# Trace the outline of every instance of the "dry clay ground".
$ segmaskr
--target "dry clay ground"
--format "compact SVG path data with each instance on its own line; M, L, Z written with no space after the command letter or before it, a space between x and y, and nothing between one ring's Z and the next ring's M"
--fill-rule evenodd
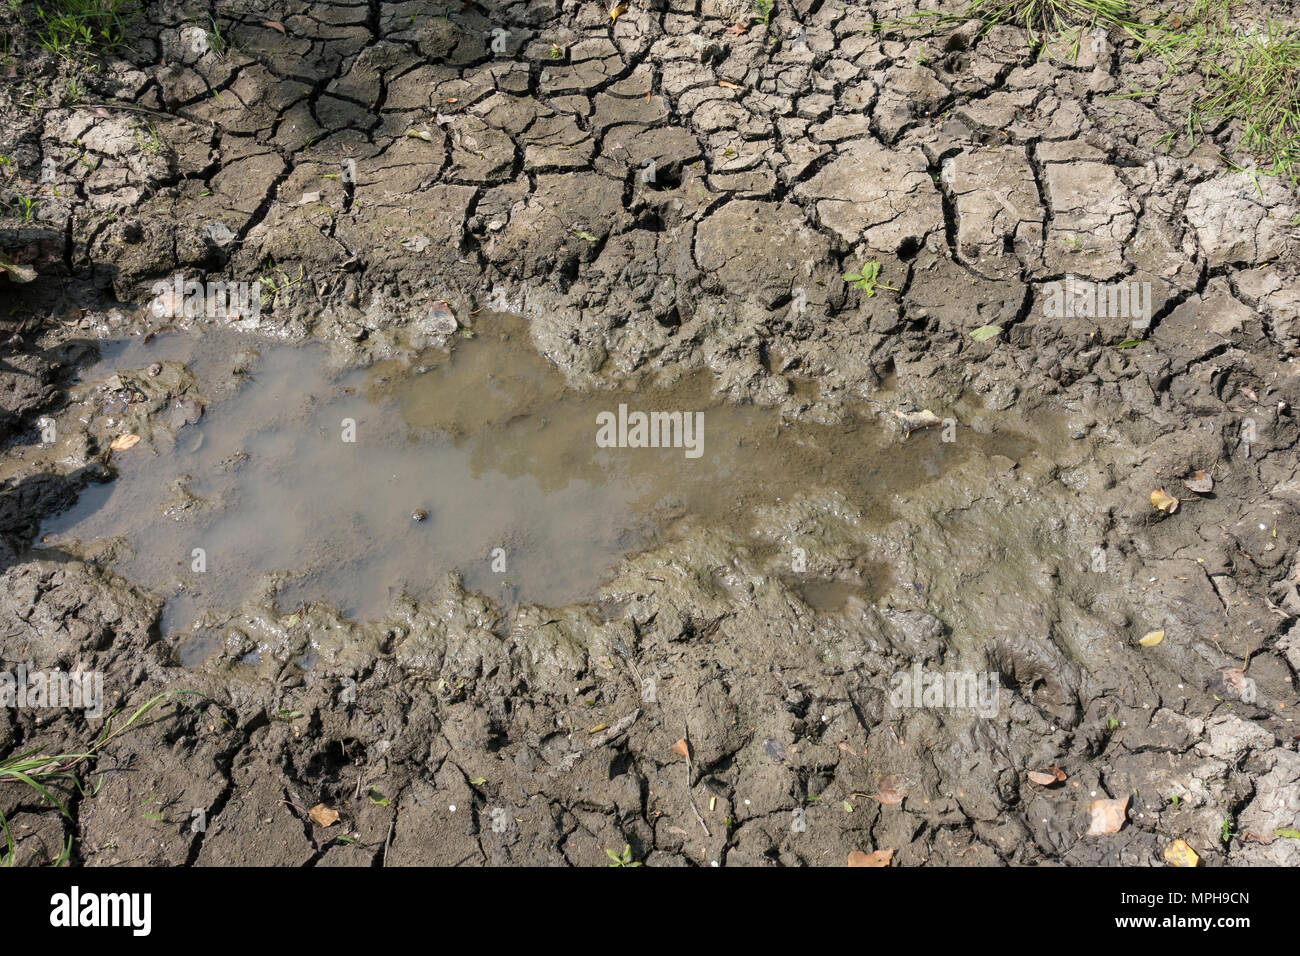
M1210 865L1299 864L1300 779L1295 678L1300 665L1300 474L1296 457L1300 294L1296 196L1284 182L1226 167L1238 130L1164 149L1192 76L1147 99L1110 95L1153 86L1161 72L1119 35L1087 37L1075 62L1035 58L1022 30L965 26L931 39L868 29L908 4L779 0L767 25L719 0L634 4L613 23L601 4L286 3L147 4L124 53L87 72L42 54L17 30L3 94L7 194L40 195L31 222L5 219L4 248L40 273L34 284L6 289L0 643L4 665L101 669L110 698L135 706L168 688L207 695L166 704L81 767L85 790L59 783L67 817L14 783L0 791L22 863L53 860L69 839L76 864L599 864L625 845L646 865L844 864L850 851L893 851L892 865L1046 863L1159 865L1169 843L1182 838ZM462 321L485 304L527 313L536 345L579 388L640 372L711 369L725 398L779 406L790 420L836 421L850 400L947 412L964 394L1030 429L1051 453L1018 463L975 456L894 503L892 521L866 521L860 503L827 491L762 507L747 539L706 527L622 563L596 606L502 612L448 580L440 600L399 602L383 621L353 624L320 604L290 616L263 602L229 610L222 652L200 668L180 669L156 601L94 562L29 550L38 520L112 472L109 440L129 430L157 449L192 418L177 403L208 401L182 366L123 373L90 389L65 387L96 339L153 329L161 320L113 304L147 302L152 282L177 275L275 284L261 313L171 320L198 333L214 323L279 337L323 339L358 361L455 341L431 303L445 299ZM1151 283L1154 319L1137 347L1129 319L1044 316L1045 284L1066 276ZM997 672L998 713L890 706L890 676L919 662L929 669ZM809 574L833 578L873 561L893 569L885 594L829 615L807 607L787 581L793 548L806 550ZM77 713L0 710L0 753L79 751L104 725ZM1119 832L1088 836L1089 806L1102 797L1129 801ZM868 261L881 264L874 297L842 281ZM1198 468L1214 475L1214 493L1194 496L1180 482ZM1151 508L1157 487L1189 500L1172 515ZM320 803L342 815L327 829L305 815ZM1055 765L1067 779L1047 788L1027 776ZM689 771L672 744L689 731L695 757ZM41 418L56 422L58 441L42 443Z

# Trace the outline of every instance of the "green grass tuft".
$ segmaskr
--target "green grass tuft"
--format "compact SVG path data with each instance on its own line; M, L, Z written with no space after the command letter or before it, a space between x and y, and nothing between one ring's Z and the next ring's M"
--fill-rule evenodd
M58 781L68 781L81 790L81 782L74 772L79 765L91 758L107 743L129 729L168 698L177 697L182 705L195 709L182 698L198 695L191 691L167 691L152 697L133 712L121 726L111 729L116 712L110 716L98 741L83 753L42 754L39 748L0 760L0 785L15 783L28 787L56 808L65 818L72 820L69 811L50 791L49 786ZM0 830L7 852L0 854L0 866L14 866L15 846L7 820L0 811ZM71 842L69 841L56 863L66 862L71 853Z
M1198 0L1185 17L1167 20L1150 37L1150 47L1163 58L1169 69L1166 82L1180 66L1199 69L1207 81L1189 95L1187 133L1193 145L1206 132L1228 121L1240 123L1242 148L1253 156L1248 168L1288 179L1294 188L1300 178L1300 29L1270 20L1245 26L1234 25L1229 18L1237 0Z
M135 11L135 0L43 0L35 5L36 21L33 25L37 45L50 52L65 56L95 52L112 52L121 48L125 42L127 23Z

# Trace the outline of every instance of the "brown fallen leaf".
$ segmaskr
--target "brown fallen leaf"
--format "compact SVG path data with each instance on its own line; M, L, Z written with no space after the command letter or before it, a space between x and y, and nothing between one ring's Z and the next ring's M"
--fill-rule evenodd
M114 451L122 451L127 450L135 446L141 439L140 435L132 433L121 434L111 442L110 449Z
M1090 807L1090 823L1088 835L1101 835L1118 832L1124 825L1129 798L1127 795L1120 799L1102 799L1093 801Z
M1157 489L1151 493L1150 498L1152 505L1157 509L1168 514L1172 514L1177 510L1179 503L1179 499L1166 493L1163 489Z
M688 759L690 759L689 747L685 739L683 738L677 741L672 747L672 751Z
M876 798L881 804L894 805L900 804L907 795L907 789L901 777L897 775L889 775L880 782Z
M1030 771L1027 775L1032 782L1044 787L1051 786L1064 781L1067 779L1067 775L1056 766L1054 764L1048 771Z
M748 28L744 25L740 23L736 23L727 29L727 33L738 36L746 33Z
M739 90L744 89L741 85L725 80L721 80L718 84L720 87L728 89Z
M1259 397L1255 391L1247 387L1240 388L1240 392L1252 401L1258 403L1259 401Z
M895 851L891 849L879 850L870 853L856 850L849 852L847 860L847 867L887 867L890 862Z
M611 20L616 22L621 15L627 12L628 8L626 4L619 3L609 8L609 16Z
M277 21L266 21L261 23L262 26L276 30L283 35L287 36L286 30L283 24Z
M1136 642L1141 646L1146 647L1152 647L1161 643L1165 636L1164 630L1150 631Z
M1183 483L1188 489L1198 494L1209 494L1213 489L1213 480L1209 474L1201 470L1196 470L1190 479L1183 480Z
M313 822L322 827L328 827L338 821L340 816L338 812L328 807L322 803L318 803L309 810L308 815Z

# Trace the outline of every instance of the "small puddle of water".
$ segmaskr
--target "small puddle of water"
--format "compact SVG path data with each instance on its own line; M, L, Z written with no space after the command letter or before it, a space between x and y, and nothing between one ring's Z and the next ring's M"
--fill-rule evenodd
M721 404L711 394L712 377L704 372L667 389L647 385L594 393L575 392L534 348L521 319L488 315L451 355L429 352L411 367L388 361L362 370L336 370L321 347L295 347L183 334L104 346L104 359L82 377L88 382L165 359L187 361L209 396L241 348L261 348L246 383L178 435L175 448L153 455L145 443L113 456L120 477L85 490L74 508L45 522L43 545L121 537L130 549L112 563L117 572L166 598L163 632L187 631L202 610L234 608L251 596L262 574L284 573L276 604L285 614L302 601L322 600L361 620L380 616L399 589L420 596L447 571L460 571L466 586L502 602L559 605L592 598L621 555L652 545L691 520L748 531L756 509L823 486L842 491L873 520L888 520L891 502L974 454L1020 456L1031 446L1018 434L964 432L962 441L944 444L936 430L915 433L906 443L871 417L836 426L783 424L778 410ZM633 411L704 412L702 455L692 459L683 448L598 448L597 415L617 412L621 403ZM861 585L807 580L798 588L814 610L837 611L854 595L871 599L884 589L882 568L863 563ZM179 479L201 504L168 516ZM204 551L206 571L192 571L194 548ZM347 419L355 421L355 442L343 440Z

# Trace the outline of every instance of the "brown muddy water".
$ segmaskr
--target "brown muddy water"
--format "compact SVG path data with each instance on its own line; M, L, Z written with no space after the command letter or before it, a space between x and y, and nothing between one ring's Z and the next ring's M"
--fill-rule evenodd
M338 367L323 347L257 343L225 336L180 334L105 344L100 362L80 376L87 383L166 359L188 363L205 396L221 395L197 423L180 429L173 447L155 449L146 441L113 456L118 478L83 491L75 507L45 522L41 544L96 554L127 579L165 598L164 634L199 631L205 611L231 610L252 597L271 597L282 614L308 601L324 601L360 620L379 617L400 590L421 597L448 572L507 607L520 602L556 605L591 599L619 559L703 521L745 533L757 508L825 487L843 492L873 520L889 521L892 504L972 455L1030 455L1031 441L983 421L979 409L961 409L962 440L946 443L935 428L902 439L899 427L864 408L843 425L790 423L775 409L725 404L712 394L712 375L700 372L666 388L643 381L612 391L576 392L532 346L523 319L488 315L451 353L429 352L408 364L388 360L363 369ZM621 403L631 411L703 412L702 446L696 458L684 448L599 447L598 415L617 412ZM870 599L885 589L887 572L867 556L853 581L791 581L813 610L834 613L853 595Z

